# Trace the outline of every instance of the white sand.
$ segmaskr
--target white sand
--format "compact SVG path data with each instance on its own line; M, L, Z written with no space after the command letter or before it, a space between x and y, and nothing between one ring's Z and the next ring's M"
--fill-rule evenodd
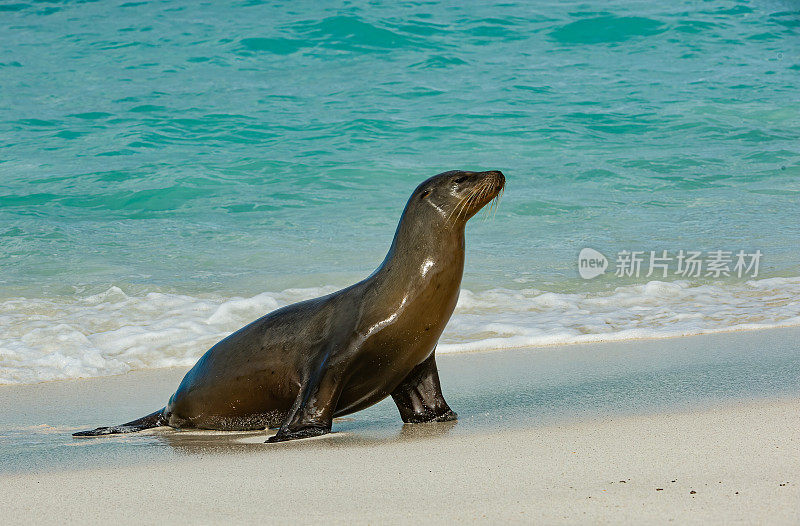
M450 436L376 444L348 445L345 435L299 444L282 444L236 454L195 453L190 457L157 464L143 463L129 467L0 476L5 524L80 522L137 523L155 521L202 523L267 523L301 522L370 523L468 520L482 522L597 523L688 522L797 524L800 520L800 400L739 403L701 412L630 417L473 436Z

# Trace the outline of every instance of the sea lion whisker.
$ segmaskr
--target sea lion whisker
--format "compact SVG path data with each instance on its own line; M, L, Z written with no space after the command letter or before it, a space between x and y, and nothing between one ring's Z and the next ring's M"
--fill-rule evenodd
M473 188L468 195L463 198L454 208L453 212L456 216L456 218L461 218L461 214L467 210L471 200L475 192L475 188Z
M484 205L481 213L482 215L482 221L485 222L488 218L489 212L489 208L488 208ZM482 200L485 199L485 195L487 192L482 190L480 199Z
M491 192L493 186L492 182L487 179L483 181L481 188L480 195L480 200L485 199ZM488 218L490 214L491 208L487 209L484 204L483 216L482 219L485 222Z
M499 200L502 191L502 187L496 194L493 198L490 205L490 213L493 217L496 212L498 206Z
M459 219L461 218L463 213L466 211L470 196L467 196L460 202L457 208L457 211L456 218Z
M501 187L499 192L497 194L494 199L493 205L493 212L496 216L497 211L499 208L500 204L504 191L504 187Z
M461 218L462 212L466 216L467 211L473 203L474 198L476 194L477 187L470 189L470 193L455 207L458 212L456 216L457 218Z
M481 187L476 187L472 189L472 190L470 195L468 199L468 206L463 207L463 212L465 213L465 217L468 210L472 208L475 203L479 200L480 193L479 188Z
M457 211L462 201L459 201L453 209L448 216L448 221L450 220Z
M448 222L452 217L454 214L458 219L460 216L460 212L459 210L466 200L468 196L466 197L461 199L456 205L453 209L448 217Z

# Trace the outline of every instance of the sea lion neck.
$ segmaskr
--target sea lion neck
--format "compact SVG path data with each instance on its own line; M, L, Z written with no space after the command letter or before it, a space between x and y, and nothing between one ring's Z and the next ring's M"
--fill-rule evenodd
M458 289L463 271L465 250L465 226L462 222L445 224L441 219L421 216L417 213L406 210L398 225L393 241L383 262L373 275L390 273L394 276L393 283L402 280L410 285L418 283L422 280L428 280L432 274L438 275Z

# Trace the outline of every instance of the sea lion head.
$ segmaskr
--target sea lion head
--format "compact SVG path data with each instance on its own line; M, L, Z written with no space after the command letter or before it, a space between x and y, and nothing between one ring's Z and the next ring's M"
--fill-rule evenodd
M436 175L423 182L417 187L409 200L408 206L425 215L432 213L441 217L444 222L454 225L463 225L482 208L501 194L505 184L505 178L501 171L493 171L477 172L454 170Z

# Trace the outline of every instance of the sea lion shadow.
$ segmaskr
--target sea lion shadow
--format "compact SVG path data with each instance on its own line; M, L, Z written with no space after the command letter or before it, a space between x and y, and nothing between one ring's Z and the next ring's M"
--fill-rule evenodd
M333 432L319 437L269 444L265 444L266 439L274 434L274 430L239 432L209 432L197 430L185 431L166 429L162 432L151 434L155 439L179 453L191 455L212 453L219 454L234 454L268 450L323 449L384 445L399 442L410 442L428 440L444 437L457 425L457 421L416 424L404 424L398 429L362 429L367 433L355 431L351 428Z

